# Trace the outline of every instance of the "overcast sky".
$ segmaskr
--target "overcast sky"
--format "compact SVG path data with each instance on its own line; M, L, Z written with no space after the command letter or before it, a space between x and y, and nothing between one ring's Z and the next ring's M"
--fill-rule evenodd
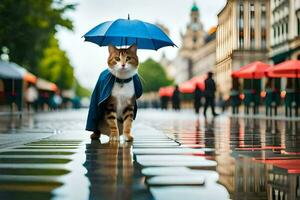
M107 47L100 47L92 43L84 42L81 36L95 26L104 21L113 20L120 18L127 18L128 12L132 19L138 19L153 23L158 22L165 25L170 31L170 37L177 46L180 46L180 31L184 32L189 19L190 10L194 0L68 0L65 2L74 2L79 4L74 12L67 13L74 23L74 33L61 28L57 35L60 42L60 46L67 52L75 71L76 76L83 85L89 88L93 88L100 72L107 67L106 61L108 56ZM217 25L217 13L222 9L225 4L226 0L195 0L201 12L201 20L204 25L204 29L207 30L211 27ZM170 47L166 47L157 51L147 50L139 50L138 54L141 61L151 57L156 60L159 60L162 52L166 53L168 58L172 59L176 54L177 48Z

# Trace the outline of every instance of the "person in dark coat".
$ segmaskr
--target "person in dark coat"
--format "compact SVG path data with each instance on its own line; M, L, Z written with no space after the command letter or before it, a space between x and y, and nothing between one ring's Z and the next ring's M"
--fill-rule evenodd
M201 106L201 101L203 93L200 88L198 84L197 83L195 88L194 95L194 105L195 113L198 114L199 114L199 110L202 105Z
M206 80L205 81L205 102L204 111L204 115L206 118L206 113L208 106L210 106L212 110L213 115L216 116L217 116L217 113L215 111L215 97L216 87L215 82L212 78L213 74L212 72L208 72L208 76Z
M175 111L179 111L180 109L180 105L181 101L180 97L180 93L178 85L177 86L176 84L175 89L172 96L172 102L173 108Z
M169 97L167 96L163 96L160 98L161 102L161 109L167 109L168 105Z

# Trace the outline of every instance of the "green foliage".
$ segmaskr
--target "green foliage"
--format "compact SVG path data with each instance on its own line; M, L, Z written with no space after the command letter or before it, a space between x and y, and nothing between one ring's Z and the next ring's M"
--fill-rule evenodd
M171 85L173 84L173 80L168 79L165 71L161 65L152 59L150 59L152 58L148 59L144 62L140 64L139 68L138 73L140 76L143 84L143 88L144 92L158 91L160 87Z
M49 40L56 32L59 26L72 30L73 26L71 20L64 17L64 13L69 10L73 10L75 6L74 4L64 4L64 0L0 0L0 49L5 46L9 49L10 60L28 68L31 72L36 73L38 72L38 64L42 56L44 47L47 47Z
M77 96L82 97L90 97L91 95L91 91L87 89L82 86L81 85L78 81L79 80L75 80L76 82L75 92Z
M73 86L75 80L74 76L73 67L72 67L68 58L65 52L59 48L58 41L54 36L52 36L49 41L49 45L43 52L43 57L39 65L39 76L50 81L55 83L62 89L71 89Z

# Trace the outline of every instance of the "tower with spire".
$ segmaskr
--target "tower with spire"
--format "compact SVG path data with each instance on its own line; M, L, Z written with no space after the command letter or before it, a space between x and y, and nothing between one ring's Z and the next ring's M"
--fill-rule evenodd
M193 59L194 55L197 51L199 49L204 45L206 33L203 29L203 25L200 19L200 10L196 3L194 2L191 8L190 13L190 20L186 27L186 32L183 34L181 34L181 38L182 42L181 47L179 50L179 56L185 60L186 60L187 66L187 78L190 79L193 75Z
M185 58L186 57L190 57L187 55L191 54L190 50L191 51L197 50L199 48L204 44L205 32L203 29L203 25L200 19L200 10L196 3L194 2L191 8L190 13L190 20L186 27L186 33L181 35L182 39L182 43L181 50Z

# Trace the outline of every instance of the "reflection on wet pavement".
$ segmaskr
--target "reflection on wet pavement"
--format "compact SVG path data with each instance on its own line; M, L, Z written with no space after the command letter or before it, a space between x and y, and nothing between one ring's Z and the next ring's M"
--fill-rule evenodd
M189 111L176 112L153 110L139 110L139 115L134 124L134 134L135 138L133 143L115 142L108 142L107 137L101 137L101 141L90 141L87 134L83 130L86 111L58 113L41 115L29 126L28 122L13 129L7 128L0 137L14 136L19 135L22 140L27 133L40 135L39 130L52 133L45 138L36 140L8 148L4 147L0 148L0 199L99 199L112 200L117 199L160 200L227 199L254 199L285 200L300 199L300 121L288 121L256 119L241 119L222 116L207 121ZM54 134L52 130L60 130ZM5 144L9 144L9 138Z
M160 155L168 156L169 158L162 161L155 161L150 166L144 165L143 174L148 177L158 177L166 175L171 176L185 175L187 177L191 176L189 170L206 173L200 168L196 169L190 166L186 159L191 156L195 157L194 164L196 163L196 158L200 158L217 162L216 168L207 168L219 174L217 183L222 184L203 190L209 178L204 178L204 186L192 187L186 187L186 183L183 183L181 187L176 186L175 189L171 182L168 187L150 187L150 189L156 199L168 199L168 194L173 196L177 199L184 198L185 194L189 191L189 199L198 199L202 197L204 199L247 199L300 199L300 137L299 133L300 121L290 121L247 119L230 118L222 116L212 120L205 121L202 117L198 118L191 113L181 113L175 117L171 111L154 115L156 111L145 111L139 121L144 124L135 128L140 131L146 127L150 127L166 135L174 141L180 144L176 151L172 150L168 152L166 148L157 150L154 144L148 151L144 149L134 148L134 152L141 155L145 161L145 155L157 156L159 151L163 151ZM228 196L224 193L220 192L218 197L212 197L220 186L225 187L228 192ZM173 164L177 160L181 160L186 164L181 165ZM167 171L174 169L178 170L178 174ZM147 162L153 161L153 157L148 157ZM165 172L159 172L154 168L156 167ZM152 115L159 116L155 118L151 118ZM185 158L180 158L185 154ZM197 190L202 189L201 193ZM177 155L174 159L171 157ZM186 149L193 149L193 151Z
M55 189L63 186L64 182L61 178L71 172L72 168L68 169L66 167L72 160L72 156L76 151L70 151L51 149L30 149L30 147L38 145L44 147L50 147L51 145L56 146L54 145L60 141L54 140L41 140L43 141L29 143L22 146L22 149L17 148L2 150L0 153L0 197L4 199L49 199L52 197L52 193ZM78 141L70 141L64 140L65 146L70 144L78 146L82 142Z
M86 144L86 160L84 164L87 170L87 176L91 184L90 187L90 194L89 199L99 199L112 200L121 199L128 200L132 199L147 200L152 200L152 195L148 192L147 188L144 184L144 180L139 171L138 167L134 164L132 156L132 143L107 142L102 144L101 141L93 141L89 144Z

